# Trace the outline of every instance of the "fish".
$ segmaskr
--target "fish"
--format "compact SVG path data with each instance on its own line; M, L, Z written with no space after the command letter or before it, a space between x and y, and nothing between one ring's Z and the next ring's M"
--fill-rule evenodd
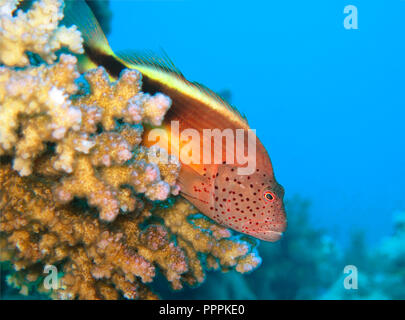
M64 24L75 24L81 32L84 40L84 55L79 56L81 71L100 66L104 67L113 79L118 78L121 71L125 69L134 69L142 74L142 91L150 94L163 93L171 98L172 104L159 128L165 133L158 141L150 138L150 133L156 132L157 126L146 126L142 143L146 148L157 144L176 156L180 156L181 167L178 180L180 188L180 195L189 201L203 214L223 226L265 241L278 241L286 230L287 222L284 200L284 188L276 181L269 155L254 131L250 128L245 116L218 94L200 83L187 80L166 54L160 56L153 53L127 52L113 52L98 22L85 1L66 1ZM224 134L216 141L213 132ZM236 139L233 145L226 139L230 136ZM181 155L189 155L192 159L183 159Z

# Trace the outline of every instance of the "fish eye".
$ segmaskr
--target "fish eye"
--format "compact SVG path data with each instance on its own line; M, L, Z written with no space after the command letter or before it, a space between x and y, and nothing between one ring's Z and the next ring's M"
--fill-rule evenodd
M275 196L274 193L273 193L270 191L265 191L263 195L263 196L266 201L273 202L275 200Z

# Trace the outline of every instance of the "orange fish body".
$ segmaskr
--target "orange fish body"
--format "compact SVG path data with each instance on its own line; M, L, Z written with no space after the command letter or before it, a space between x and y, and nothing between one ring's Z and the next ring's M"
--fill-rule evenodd
M202 151L198 162L189 164L182 163L179 179L181 194L207 216L221 224L233 229L267 241L277 241L286 227L286 220L283 202L284 190L275 180L270 159L265 149L258 138L254 136L256 147L254 172L248 175L239 175L237 170L240 166L234 158L233 164L223 163L203 164ZM208 129L231 130L235 133L237 129L244 131L244 146L243 153L247 153L248 136L247 131L249 127L245 121L232 113L231 109L219 112L194 99L178 94L175 90L154 83L149 79L144 77L145 89L163 92L172 98L172 105L165 117L163 128L167 131L170 143L161 140L157 143L164 148L169 146L170 153L178 155L179 151L172 147L178 144L182 147L178 134L184 130L190 128L197 130L201 138L204 130ZM220 150L216 150L211 143L211 160L215 158L215 153L222 153L221 160L226 160L227 152L225 142ZM147 130L144 135L143 145L152 146L157 142L148 140L149 131ZM265 192L271 192L272 200L265 198ZM180 124L177 129L173 131L171 124L176 123ZM206 148L200 138L200 150ZM234 155L237 153L235 142Z
M286 218L283 201L284 191L275 179L270 159L262 143L250 129L245 118L224 100L209 89L197 83L189 82L174 66L168 59L132 54L114 54L89 8L82 1L71 1L73 7L67 10L72 22L78 26L85 40L85 49L88 60L88 67L102 64L113 77L117 77L123 68L134 68L143 74L143 91L149 93L162 92L171 98L172 105L165 117L164 122L160 128L147 128L144 134L143 144L148 147L157 144L179 158L182 164L179 179L181 194L207 216L219 223L240 232L268 241L277 241L286 227ZM215 138L207 134L213 132L227 134L215 142ZM155 129L165 132L157 141L154 137Z

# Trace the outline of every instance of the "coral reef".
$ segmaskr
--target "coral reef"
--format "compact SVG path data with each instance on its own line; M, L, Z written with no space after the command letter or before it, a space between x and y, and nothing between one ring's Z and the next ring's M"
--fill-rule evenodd
M104 223L97 218L96 210L90 208L84 209L77 202L66 205L56 202L50 186L54 183L45 178L41 180L34 176L21 177L7 164L2 164L0 171L0 183L7 192L1 192L0 208L3 214L0 229L1 261L12 261L16 272L8 281L26 291L31 282L42 287L43 283L37 279L44 276L43 269L45 265L57 265L63 274L59 289L52 292L52 296L57 298L114 299L119 297L148 299L156 297L144 284L151 282L155 276L157 268L164 274L174 289L181 289L184 282L193 285L203 282L205 277L203 264L207 263L213 269L234 267L242 272L248 271L257 265L260 261L251 250L250 242L230 238L230 232L198 214L192 206L184 200L179 199L171 206L154 209L150 203L146 203L143 209L119 216L110 224Z
M57 24L63 17L63 2L56 0L41 0L32 3L28 9L15 12L17 1L0 2L0 26L7 26L0 31L1 62L0 71L0 259L8 269L7 282L24 293L41 292L54 298L78 299L153 299L158 296L149 288L157 274L163 274L173 289L181 289L185 283L194 286L205 281L205 268L226 270L233 268L242 273L249 272L261 263L255 250L256 242L247 237L232 236L231 232L201 215L185 200L176 196L180 190L176 183L181 163L170 155L167 162L161 160L165 150L154 147L146 148L141 145L144 124L160 125L171 104L170 98L160 93L152 95L141 92L141 74L133 70L124 70L114 82L102 67L79 74L76 56L57 52L62 45L74 52L82 52L80 34L74 27L68 29ZM58 273L58 286L50 290L44 284L47 266L56 266ZM11 59L4 51L11 46L16 52ZM23 22L34 27L39 23L42 27L21 29ZM24 32L24 39L14 42L19 32Z
M13 156L13 168L23 176L31 174L34 162L46 150L47 143L53 143L55 153L50 157L37 161L36 171L51 174L50 170L63 171L71 175L62 178L59 186L55 187L55 197L64 202L72 200L74 196L88 198L90 204L99 207L101 218L108 221L114 220L120 210L134 210L135 200L121 194L128 192L119 190L122 185L131 186L138 192L144 193L152 200L165 200L169 195L172 187L176 190L175 181L180 165L172 161L168 164L171 168L166 177L160 175L158 164L135 159L129 164L125 162L132 159L132 150L141 140L142 128L130 124L139 124L141 120L159 123L170 106L170 99L160 94L151 97L140 92L140 75L135 71L125 70L115 83L111 83L103 68L99 68L84 75L90 87L89 92L71 101L67 96L79 93L74 81L80 76L75 68L76 57L62 54L59 62L51 66L29 67L23 70L15 70L5 67L0 68L0 102L2 106L0 110L0 151L4 154ZM126 125L116 132L112 131L116 126L116 119L126 119ZM97 133L97 123L105 130Z
M21 10L15 11L20 0L0 0L0 62L9 66L25 66L29 64L29 60L27 55L27 51L37 54L48 63L52 63L56 58L55 51L65 46L74 53L83 53L81 34L75 26L68 28L64 26L58 27L58 23L63 17L63 1L47 0L43 0L34 2L31 9L27 13Z

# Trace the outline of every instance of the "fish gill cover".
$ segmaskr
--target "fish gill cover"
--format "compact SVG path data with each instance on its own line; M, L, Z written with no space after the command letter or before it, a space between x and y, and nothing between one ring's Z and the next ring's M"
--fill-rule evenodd
M255 249L257 242L246 236L234 236L231 231L200 215L196 209L185 200L176 196L179 190L176 181L180 168L179 160L171 156L167 164L150 155L165 152L140 145L144 124L161 123L171 104L171 98L158 92L152 96L141 91L142 75L134 70L123 70L117 80L112 83L102 67L80 74L77 68L77 59L72 53L83 53L81 33L74 27L58 26L63 17L63 0L41 0L32 2L29 8L19 9L17 0L0 0L0 163L0 258L3 267L8 270L7 283L19 289L22 294L41 292L53 298L74 299L113 299L125 297L131 299L153 299L159 297L149 288L159 272L163 274L173 289L181 289L185 283L194 286L203 282L208 269L235 269L243 274L254 269L262 262ZM45 271L51 266L55 268L59 275L59 284L49 291L44 286Z

